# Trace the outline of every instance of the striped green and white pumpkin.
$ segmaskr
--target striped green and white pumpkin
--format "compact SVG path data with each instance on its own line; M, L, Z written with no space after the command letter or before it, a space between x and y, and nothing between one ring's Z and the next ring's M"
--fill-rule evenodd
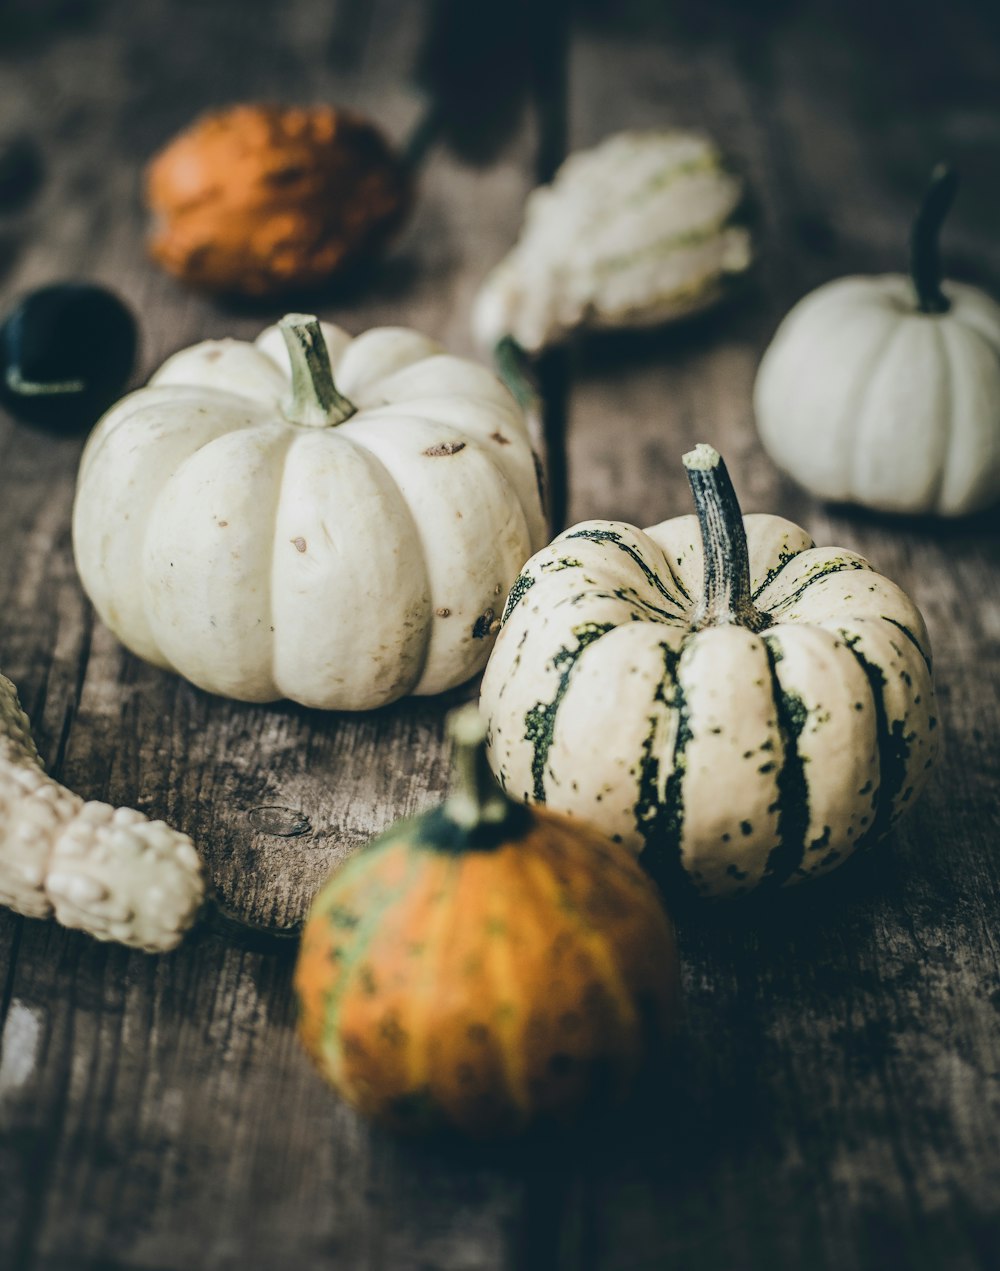
M721 896L792 883L826 873L881 837L920 794L936 755L937 732L928 635L919 611L902 590L852 551L816 547L802 528L771 514L742 516L724 464L714 449L703 445L684 457L697 511L644 530L619 522L589 521L567 530L529 561L510 593L496 645L483 681L482 704L490 725L490 762L509 795L586 819L634 849L669 891L685 879L702 895Z
M485 280L472 310L476 339L489 351L505 336L511 336L528 352L536 352L581 327L606 328L650 326L676 319L710 306L723 295L730 280L748 269L752 255L751 235L742 217L744 190L741 180L727 169L715 144L700 134L673 130L620 133L589 150L575 153L560 168L552 184L535 189L527 200L523 230L517 244Z

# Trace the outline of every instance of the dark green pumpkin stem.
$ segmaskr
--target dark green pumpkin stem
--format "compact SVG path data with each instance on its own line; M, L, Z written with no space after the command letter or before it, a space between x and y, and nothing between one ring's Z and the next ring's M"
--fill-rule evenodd
M538 389L530 368L527 353L512 336L506 335L501 338L494 347L493 355L497 373L525 413L540 410L540 399Z
M528 353L512 335L505 335L494 345L493 356L496 372L524 412L536 457L539 450L543 461L539 471L540 494L550 529L554 534L565 527L568 499L568 476L566 446L567 406L567 372L563 352L559 350L544 351L534 367Z
M284 338L291 364L292 388L290 399L285 403L284 414L290 422L304 426L325 427L342 423L356 413L356 407L336 389L327 348L318 319L313 315L288 314L278 324Z
M486 753L487 726L476 703L470 703L452 712L448 719L447 728L453 746L451 791L444 806L447 817L464 829L471 830L483 825L499 825L507 820L513 803L500 788L490 768Z
M691 621L695 630L715 625L739 625L756 632L769 625L767 616L759 612L752 602L748 550L742 513L724 461L714 448L702 442L683 458L700 526L704 558L704 583L702 600Z
M910 270L919 310L926 314L939 314L949 311L950 303L941 290L942 272L939 241L941 228L955 197L959 183L958 173L949 164L941 164L934 168L929 186L911 230L910 243Z

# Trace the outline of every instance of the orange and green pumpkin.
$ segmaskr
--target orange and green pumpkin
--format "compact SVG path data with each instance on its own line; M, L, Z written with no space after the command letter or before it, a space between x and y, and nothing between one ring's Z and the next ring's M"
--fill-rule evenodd
M677 955L672 927L649 880L628 852L585 824L508 800L490 774L485 755L485 727L474 705L452 717L456 777L452 794L440 808L396 825L341 867L320 891L307 921L295 976L302 1041L326 1078L360 1112L406 1131L454 1128L478 1137L508 1136L539 1120L562 1120L577 1107L623 1096L645 1057L660 1047L676 1015L678 995Z

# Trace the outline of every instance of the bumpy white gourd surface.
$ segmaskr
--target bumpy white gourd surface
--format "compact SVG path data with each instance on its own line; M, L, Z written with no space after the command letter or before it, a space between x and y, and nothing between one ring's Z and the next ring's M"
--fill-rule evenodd
M438 344L410 330L374 329L354 339L333 325L322 324L337 387L358 409L334 427L291 424L283 412L290 391L289 358L277 327L265 331L254 344L233 340L208 341L172 356L148 385L112 408L92 434L82 461L74 514L74 545L80 577L101 618L131 650L214 693L259 702L285 698L325 709L368 709L411 693L434 694L465 681L484 666L509 587L524 560L546 537L535 464L523 416L510 395L486 367L448 355Z
M703 555L697 517L683 516L644 530L619 522L589 521L566 531L530 560L513 588L482 687L482 707L489 720L491 764L510 796L586 819L634 850L667 885L684 879L705 896L722 896L822 875L880 837L921 792L936 752L938 735L926 627L912 600L861 557L838 548L816 548L804 530L778 516L745 516L754 605L769 617L760 634L735 624L693 630L691 624L702 589Z
M754 390L754 407L761 440L775 463L811 492L829 500L851 502L890 512L962 516L1000 500L1000 306L978 289L951 281L942 287L952 306L946 313L922 313L916 306L911 280L899 274L878 277L847 277L825 285L801 300L784 319L761 362Z
M701 135L677 130L617 133L593 149L574 154L562 165L552 184L533 191L526 204L524 225L516 246L488 276L475 301L472 324L480 346L490 350L502 336L511 335L532 353L561 339L578 327L642 327L670 321L708 307L722 296L728 281L748 268L752 258L751 234L738 215L744 196L742 180L726 169L714 143Z
M194 922L203 901L205 889L200 860L189 838L160 821L151 821L138 811L85 801L45 775L13 684L0 674L0 903L28 917L54 917L63 925L84 930L99 939L113 941L150 952L165 952L175 947Z

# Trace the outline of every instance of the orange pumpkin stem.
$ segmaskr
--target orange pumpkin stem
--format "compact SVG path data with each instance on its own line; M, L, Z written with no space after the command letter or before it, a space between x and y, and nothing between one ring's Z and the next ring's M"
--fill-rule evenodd
M486 753L487 725L476 703L469 703L455 711L448 717L447 730L453 744L452 764L453 778L451 791L444 807L447 816L465 830L484 825L499 825L508 818L513 803L496 782L489 765Z

